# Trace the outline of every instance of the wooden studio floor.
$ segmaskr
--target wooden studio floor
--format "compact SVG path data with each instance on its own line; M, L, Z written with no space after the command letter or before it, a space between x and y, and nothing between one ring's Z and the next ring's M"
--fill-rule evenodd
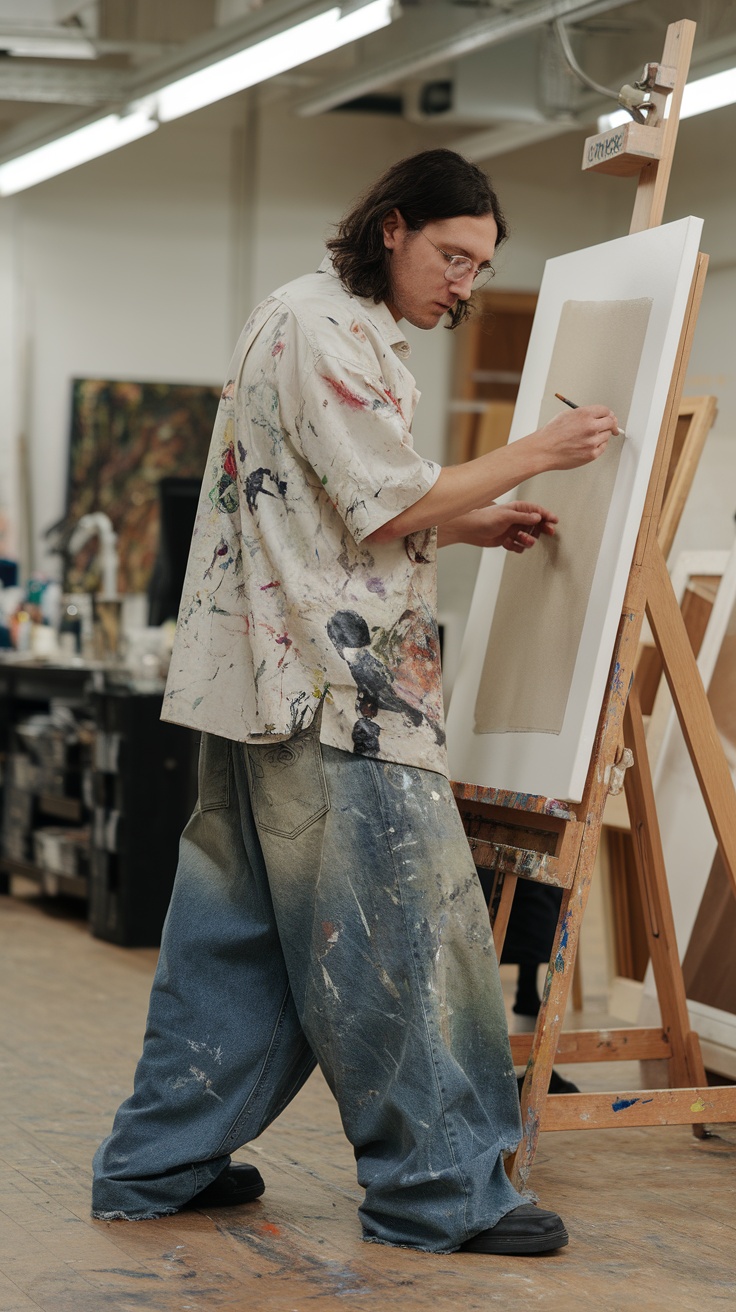
M721 1128L721 1137L699 1145L684 1127L544 1135L531 1181L543 1203L559 1210L571 1231L569 1248L542 1258L493 1258L470 1255L430 1255L362 1243L355 1211L359 1198L351 1149L344 1139L334 1105L322 1078L315 1075L277 1124L241 1155L259 1166L268 1182L264 1199L247 1207L206 1214L191 1212L152 1222L92 1222L89 1217L89 1161L130 1083L141 1040L155 951L119 949L92 939L81 920L29 900L0 898L0 1049L2 1101L0 1107L0 1312L200 1312L211 1309L299 1312L325 1308L416 1312L427 1309L587 1312L699 1312L736 1307L736 1127ZM637 1066L566 1068L585 1088L635 1087ZM601 1017L584 1014L583 1022L598 1024Z

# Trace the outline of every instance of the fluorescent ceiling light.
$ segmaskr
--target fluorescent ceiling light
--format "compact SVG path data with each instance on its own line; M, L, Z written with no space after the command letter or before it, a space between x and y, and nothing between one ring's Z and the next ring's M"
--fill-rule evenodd
M686 85L683 96L680 118L686 118L731 104L736 101L736 68L731 68Z
M128 113L109 115L0 165L0 196L11 195L107 153L154 131L159 123L175 119L295 67L388 25L391 21L393 0L372 0L342 17L340 7L335 7L180 79L139 100Z
M680 113L681 120L728 105L736 101L736 68L731 68L687 84L684 89ZM630 121L632 117L624 110L619 110L598 119L598 131L602 132Z
M18 192L107 153L154 131L158 125L144 110L122 115L109 115L29 152L0 166L0 195L5 196Z
M218 61L163 88L147 100L161 121L172 120L280 74L382 28L391 22L392 0L372 0L367 4L341 18L341 8L336 7L263 40L235 54Z

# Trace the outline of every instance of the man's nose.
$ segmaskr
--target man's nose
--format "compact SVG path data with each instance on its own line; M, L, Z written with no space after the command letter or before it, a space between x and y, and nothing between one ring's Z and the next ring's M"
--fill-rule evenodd
M464 274L459 276L454 275L448 280L451 288L460 300L467 301L470 297L472 293L472 284L474 276L474 270L470 269Z

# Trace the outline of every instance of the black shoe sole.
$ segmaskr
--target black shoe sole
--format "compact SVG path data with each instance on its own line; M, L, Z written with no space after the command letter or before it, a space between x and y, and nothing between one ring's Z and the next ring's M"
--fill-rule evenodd
M495 1238L490 1235L480 1235L463 1243L460 1251L489 1255L533 1255L545 1253L567 1246L570 1240L566 1229L562 1228L547 1235L521 1235L499 1236Z
M246 1203L254 1201L265 1192L265 1183L261 1182L235 1191L218 1191L209 1186L183 1205L180 1210L205 1210L213 1208L236 1207Z

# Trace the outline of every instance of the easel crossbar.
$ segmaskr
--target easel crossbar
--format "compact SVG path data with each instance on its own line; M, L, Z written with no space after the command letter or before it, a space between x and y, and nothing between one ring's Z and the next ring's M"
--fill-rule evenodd
M475 864L490 871L499 871L536 882L557 887L570 887L572 882L572 872L562 870L558 859L547 854L479 839L469 836L468 841Z
M560 1035L554 1057L554 1064L598 1062L602 1061L638 1061L662 1059L669 1059L672 1054L671 1044L665 1031L659 1028L623 1028L619 1029L566 1031ZM526 1065L532 1050L532 1034L517 1034L510 1037L512 1056L515 1065Z
M736 1086L643 1090L608 1093L562 1094L548 1096L541 1114L541 1131L561 1131L646 1126L688 1125L697 1120L710 1124L736 1121Z

